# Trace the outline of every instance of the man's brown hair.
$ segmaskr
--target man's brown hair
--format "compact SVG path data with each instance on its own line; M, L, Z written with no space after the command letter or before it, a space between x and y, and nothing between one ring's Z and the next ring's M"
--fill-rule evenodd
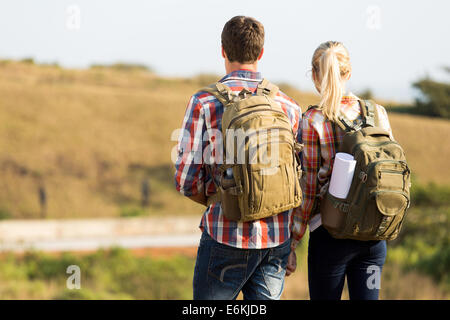
M221 37L223 48L229 61L232 62L236 61L240 63L254 63L258 58L264 45L264 38L265 34L263 25L260 22L253 18L244 16L235 16L226 23L223 29Z

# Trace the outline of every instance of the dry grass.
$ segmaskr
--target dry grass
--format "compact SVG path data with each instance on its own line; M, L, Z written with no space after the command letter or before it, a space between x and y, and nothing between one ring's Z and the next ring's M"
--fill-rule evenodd
M380 293L380 300L448 300L450 296L440 289L436 283L429 277L421 273L410 271L406 272L398 265L387 263L383 268ZM286 278L284 291L282 295L282 299L293 300L308 300L309 298L307 269L306 256L298 257L299 266L297 271L292 275ZM349 300L347 285L345 284L342 296L343 300Z
M442 184L450 184L450 168L449 164L450 154L450 121L441 119L431 118L402 114L391 113L389 116L394 136L402 145L406 153L407 158L412 171L420 182L429 182L433 181Z
M147 71L121 72L114 70L65 70L53 67L45 67L16 63L10 63L0 67L0 117L4 120L0 130L0 169L2 173L2 182L0 186L0 204L16 217L24 218L35 216L39 210L37 188L44 184L48 195L48 217L87 216L109 216L118 214L120 206L139 202L140 181L146 177L150 180L152 203L150 213L166 212L199 211L197 206L169 200L177 195L173 188L170 152L175 143L170 140L171 132L180 126L188 96L198 87L185 80L160 79Z
M48 193L47 218L117 216L125 206L139 206L141 181L147 178L150 182L151 196L150 206L142 210L142 214L170 214L201 213L203 208L182 197L173 188L173 165L170 158L171 151L176 142L170 140L173 130L180 127L188 99L197 89L218 77L205 75L190 79L177 79L161 78L148 71L138 70L123 71L110 68L101 68L85 70L73 70L15 62L0 62L0 117L2 121L0 128L0 210L11 217L28 218L40 216L38 188L43 185ZM417 117L392 114L391 120L395 135L405 147L411 165L420 180L427 181L448 182L449 169L446 165L450 127L450 122ZM303 93L290 86L282 85L282 89L296 100L304 108L317 101L317 96L311 93Z

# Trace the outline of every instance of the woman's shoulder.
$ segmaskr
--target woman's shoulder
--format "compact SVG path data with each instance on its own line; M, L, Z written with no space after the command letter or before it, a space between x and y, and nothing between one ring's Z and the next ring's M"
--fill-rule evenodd
M374 104L377 112L379 116L381 116L387 118L387 112L384 106L383 106L379 104L374 101L372 101Z
M393 138L392 130L388 116L386 109L382 105L378 104L375 101L375 105L377 114L378 122L378 126L379 126L389 132L392 138Z
M387 112L384 106L380 105L376 101L372 100L367 100L370 101L374 106L378 121L378 126L379 126L384 129L390 133L393 138L392 131L389 120ZM357 98L358 100L362 100L363 99Z
M325 117L323 113L319 108L318 106L312 105L313 106L309 106L307 110L303 113L303 119L312 122L323 122L325 121Z

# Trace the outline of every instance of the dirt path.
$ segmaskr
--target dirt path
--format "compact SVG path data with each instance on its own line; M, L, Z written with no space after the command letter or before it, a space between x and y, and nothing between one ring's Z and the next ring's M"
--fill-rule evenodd
M48 252L73 251L94 251L101 248L120 247L131 249L156 248L190 248L197 247L201 234L198 228L199 217L173 217L163 218L159 217L137 218L95 219L71 220L12 220L0 222L0 252L22 252L31 249Z

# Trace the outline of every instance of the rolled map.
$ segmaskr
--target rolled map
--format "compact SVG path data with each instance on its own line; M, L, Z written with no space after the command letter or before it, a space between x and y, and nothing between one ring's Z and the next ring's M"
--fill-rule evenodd
M356 164L356 161L352 155L345 153L337 153L335 157L334 165L332 173L330 182L329 189L330 194L337 198L344 199L347 197L351 184L353 177Z

